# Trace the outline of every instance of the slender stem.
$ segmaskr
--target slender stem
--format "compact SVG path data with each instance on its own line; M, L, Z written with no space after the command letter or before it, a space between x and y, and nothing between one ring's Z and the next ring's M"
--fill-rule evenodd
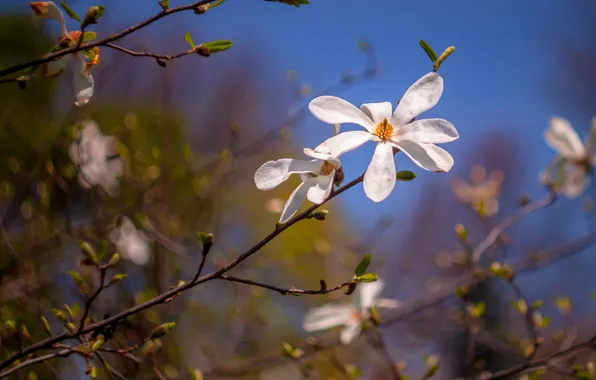
M379 346L379 349L387 364L390 367L392 374L394 380L401 380L402 378L398 368L396 364L391 357L387 346L384 339L381 331L379 327L375 325L374 329L374 333Z
M171 60L185 56L190 55L195 53L192 50L179 53L172 55L163 55L151 53L143 52L137 52L123 47L112 43L106 43L105 46L109 47L115 50L117 50L132 56L139 57L151 57L157 59L167 60Z
M100 283L98 287L91 297L89 297L86 303L79 325L77 332L79 336L85 325L85 321L89 315L92 304L99 295L105 288L105 280L107 268L100 268Z
M261 287L278 292L283 295L292 294L296 294L319 295L325 294L337 291L344 288L348 287L357 282L353 280L348 281L330 288L323 287L317 290L308 290L293 288L283 288L275 286L241 278L225 275L220 275L217 279L246 284Z

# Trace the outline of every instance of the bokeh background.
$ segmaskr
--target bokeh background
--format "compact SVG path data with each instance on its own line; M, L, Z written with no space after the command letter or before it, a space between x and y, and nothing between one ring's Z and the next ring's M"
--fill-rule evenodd
M133 50L170 54L189 49L182 35L190 31L196 43L219 39L233 40L234 48L207 58L190 56L158 66L152 58L136 58L105 48L95 74L96 94L87 108L73 109L71 74L29 82L25 91L12 84L0 84L0 208L4 230L0 255L0 301L3 319L21 318L35 341L45 338L38 317L44 315L60 330L49 309L85 302L65 271L73 269L92 276L78 261L80 238L97 245L112 230L114 215L128 215L139 225L148 221L159 232L149 265L119 264L130 278L101 296L92 310L96 318L115 313L162 292L193 273L201 257L195 231L213 232L217 239L206 268L211 271L246 250L272 229L279 216L272 207L278 198L285 199L297 183L296 177L274 191L262 192L254 187L253 173L263 161L301 155L302 147L313 147L331 134L331 128L314 119L304 107L316 93L339 95L355 104L388 100L395 104L409 85L433 68L417 42L424 38L439 52L453 44L457 50L440 69L446 85L441 102L424 116L445 118L457 126L461 139L444 146L455 158L452 173L426 173L398 154L397 169L415 171L416 180L398 184L390 197L379 205L367 200L360 185L325 205L331 214L325 222L309 220L296 225L235 270L233 274L285 287L316 288L321 277L331 285L350 279L354 268L367 251L373 254L371 269L387 282L384 296L407 302L451 288L454 280L470 271L453 227L460 222L468 228L474 245L483 239L492 226L516 210L522 195L535 199L546 194L538 175L555 154L542 140L550 116L566 117L584 137L596 112L595 6L591 2L562 0L477 2L462 1L316 0L299 8L259 0L230 1L200 16L188 11L165 18L117 43ZM345 295L291 297L236 284L214 281L123 323L114 339L117 344L142 340L158 323L177 321L176 331L163 339L156 363L142 355L140 365L115 355L109 362L130 379L152 379L156 364L168 379L189 379L187 368L202 370L206 378L301 378L296 364L280 355L282 341L298 344L307 337L299 325L308 308L330 301L347 301ZM530 301L541 300L552 321L545 331L545 353L557 349L556 337L573 335L579 341L593 335L594 250L589 249L517 277ZM466 331L456 316L461 306L454 297L407 314L382 328L393 360L408 363L404 372L413 378L422 376L427 354L441 355L440 379L466 375ZM513 262L591 234L596 225L591 211L591 188L577 200L559 199L554 205L524 219L507 232L507 246L490 252L491 258ZM79 188L67 154L74 124L87 117L96 121L104 133L118 137L125 170L119 197ZM487 303L485 326L491 337L475 350L476 370L497 370L520 362L523 319L510 305L517 300L504 283L489 281L474 289L473 298ZM57 23L35 21L26 1L3 0L0 6L0 68L48 52L58 34ZM483 220L453 195L451 183L456 177L468 178L474 164L506 173L497 215ZM323 350L308 359L320 378L346 378L334 361L360 366L366 379L391 378L374 346L364 336L350 346ZM157 13L157 1L105 1L106 14L95 28L100 38ZM71 358L31 368L39 379L84 379L85 361ZM372 144L341 157L348 181L365 171L373 151ZM5 330L0 348L3 357L18 348L19 342ZM571 298L573 310L562 314L556 304L562 295ZM68 1L80 15L91 3L85 0ZM176 241L179 252L171 252L159 242ZM13 378L28 378L28 369Z

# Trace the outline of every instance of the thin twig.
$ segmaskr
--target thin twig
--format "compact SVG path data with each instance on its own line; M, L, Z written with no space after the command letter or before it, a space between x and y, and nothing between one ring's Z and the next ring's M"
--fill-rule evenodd
M63 357L67 357L75 352L71 350L65 349L54 353L45 355L30 359L23 362L1 373L0 374L0 378L3 378L20 369L30 365L49 360L54 358Z
M278 292L283 295L292 294L296 294L319 295L326 294L337 291L344 288L348 287L357 282L354 280L348 281L338 285L331 288L322 287L317 290L307 290L295 288L283 288L275 286L241 278L226 275L222 275L217 278L218 279L261 287Z
M123 47L112 43L106 43L105 46L109 47L135 57L150 57L161 60L171 60L179 58L188 55L195 54L195 52L191 50L179 53L172 55L162 55L153 53L141 52L137 52Z
M83 314L80 320L79 326L77 332L79 336L85 325L85 321L89 315L92 304L102 291L106 288L105 284L105 280L107 269L107 267L100 269L100 283L97 289L93 294L87 301L84 309Z

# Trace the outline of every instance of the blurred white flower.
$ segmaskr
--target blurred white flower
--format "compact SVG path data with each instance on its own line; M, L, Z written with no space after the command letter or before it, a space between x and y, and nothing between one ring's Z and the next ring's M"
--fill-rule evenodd
M542 179L551 182L559 183L560 189L568 198L575 198L583 193L589 182L589 176L592 172L592 166L596 164L596 156L594 155L596 147L596 118L592 118L592 126L588 135L583 144L576 132L568 121L559 117L553 117L550 121L550 126L545 132L544 136L547 144L557 151L558 155L554 160L541 175Z
M434 72L425 75L413 84L406 92L393 113L391 102L362 104L359 109L343 99L332 96L323 96L313 99L309 105L310 112L320 120L329 124L346 123L353 123L363 126L367 131L352 131L341 133L329 139L324 143L334 158L369 141L377 143L374 155L364 177L363 185L366 195L375 202L383 201L393 190L396 180L396 173L393 152L394 147L402 151L419 166L424 169L439 172L450 171L454 161L450 154L434 144L453 141L459 137L458 132L452 124L443 119L427 119L412 121L412 119L436 105L443 93L443 81L440 75Z
M118 194L119 188L119 183L117 177L122 176L123 168L122 162L119 158L114 157L117 153L117 140L112 136L106 136L102 134L95 122L87 120L83 122L82 129L78 131L78 139L71 144L69 151L70 158L78 168L79 172L79 182L83 187L88 188L99 185L107 191L110 195L114 196Z
M272 198L266 201L264 206L267 211L271 213L278 214L282 212L285 204L284 200L280 198Z
M304 319L303 328L308 332L324 330L339 326L343 326L340 335L340 340L342 344L348 344L360 333L362 322L370 318L369 308L375 307L382 308L396 308L400 306L400 302L393 299L380 298L385 283L380 279L375 282L358 284L355 297L353 299L354 303L328 304L313 309L308 312Z
M149 243L150 241L143 232L137 229L129 218L123 216L120 227L113 229L110 233L109 238L116 246L118 251L124 258L128 258L134 263L138 265L146 265L150 259L150 248Z
M483 216L492 216L496 214L499 208L498 197L501 191L501 186L504 179L504 174L502 170L495 169L491 171L489 177L487 178L485 169L481 166L474 166L470 171L471 182L466 182L459 178L453 179L452 187L455 195L462 202L471 204L473 208Z
M91 67L99 63L100 51L98 47L96 47L71 54L75 59L77 64L73 72L74 76L73 81L76 99L74 103L77 107L87 104L93 95L94 87L94 80L92 76L89 72ZM61 38L58 45L54 46L52 52L58 51L78 44L80 38L84 38L82 34L79 30L68 31L65 22L62 12L54 2L50 1L42 1L40 2L31 2L30 6L37 16L43 18L56 20L60 22L61 28ZM65 70L71 56L67 55L55 60L43 64L43 73L45 77L54 77L59 75Z
M280 223L284 223L296 213L302 204L305 198L314 203L319 204L323 202L330 194L336 177L335 173L341 170L341 162L327 153L305 148L303 153L315 159L310 161L290 159L286 158L267 162L257 169L254 176L256 186L261 190L269 190L276 187L288 179L291 174L299 174L302 181L300 185L295 189L288 199L282 211L280 219Z

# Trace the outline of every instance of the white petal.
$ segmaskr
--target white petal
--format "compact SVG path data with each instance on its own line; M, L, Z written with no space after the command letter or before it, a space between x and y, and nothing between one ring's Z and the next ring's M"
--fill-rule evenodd
M321 147L324 143L320 145L314 150L309 148L304 148L304 152L307 156L320 160L324 161L329 159L332 157L331 156L328 151L328 147L324 144L324 148ZM327 152L323 151L327 149Z
M288 179L291 174L296 173L311 173L316 172L320 169L321 163L320 161L309 161L289 159L279 159L279 160L267 162L257 169L254 176L256 186L261 190L268 190L277 186Z
M316 204L319 204L329 197L332 189L335 173L334 169L331 174L326 176L319 176L314 179L312 185L307 192L307 196L308 200Z
M589 178L586 174L584 169L580 167L574 167L565 179L565 181L563 184L563 190L567 196L567 197L572 199L577 197L581 195L585 190L589 182Z
M403 304L399 301L394 299L379 298L376 302L376 307L383 308L397 308L401 306Z
M58 20L61 23L62 35L64 37L68 35L64 19L62 12L54 2L50 1L42 1L38 2L31 2L30 5L36 15L42 18Z
M312 100L309 105L309 109L314 116L325 123L333 124L354 123L362 126L372 133L375 125L371 119L362 111L350 103L340 98L333 96L321 96Z
M342 154L357 148L375 137L371 134L363 131L350 131L348 132L341 133L328 139L324 143L328 148L332 157L338 158Z
M347 304L328 304L310 310L306 315L304 319L303 326L304 330L308 332L323 330L346 324L351 320L352 316L355 311L351 305Z
M418 166L426 170L438 172L448 172L451 168L454 162L453 157L445 150L433 144L427 144L412 142L414 141L404 140L394 145L401 150Z
M380 279L374 282L364 283L359 284L357 288L358 292L357 299L359 309L363 314L369 308L375 306L378 299L384 288L384 282Z
M557 117L553 117L550 121L550 127L545 132L545 139L548 144L566 158L580 158L584 153L584 147L578 135L567 120Z
M309 178L307 181L301 183L293 192L289 197L285 205L280 218L279 222L284 223L292 217L298 211L302 204L306 196L307 192L312 185L312 180L311 182Z
M438 102L443 92L443 79L439 74L432 72L427 74L414 83L406 92L398 104L391 121L394 126L401 126L409 122L415 117L435 106Z
M346 345L350 343L354 338L358 336L361 330L361 325L360 321L355 321L353 322L345 325L340 334L340 340L342 344Z
M382 102L378 103L366 103L361 105L360 109L365 113L372 119L375 124L378 124L384 121L384 119L391 120L392 114L392 104L389 102Z
M365 192L368 197L375 202L379 202L387 198L394 188L396 180L396 175L394 158L393 153L393 145L386 143L378 143L371 161L365 174L363 181L363 187Z
M443 119L421 119L397 128L392 140L397 141L402 140L409 140L421 143L444 143L453 141L459 138L459 135L454 125Z
M74 87L76 99L75 104L78 108L88 103L90 99L93 95L94 89L94 80L91 74L85 73L85 60L77 56L77 62L78 66L74 71Z
M48 62L43 65L43 75L46 77L54 77L60 75L64 71L65 71L68 64L71 58L69 54L56 60Z

